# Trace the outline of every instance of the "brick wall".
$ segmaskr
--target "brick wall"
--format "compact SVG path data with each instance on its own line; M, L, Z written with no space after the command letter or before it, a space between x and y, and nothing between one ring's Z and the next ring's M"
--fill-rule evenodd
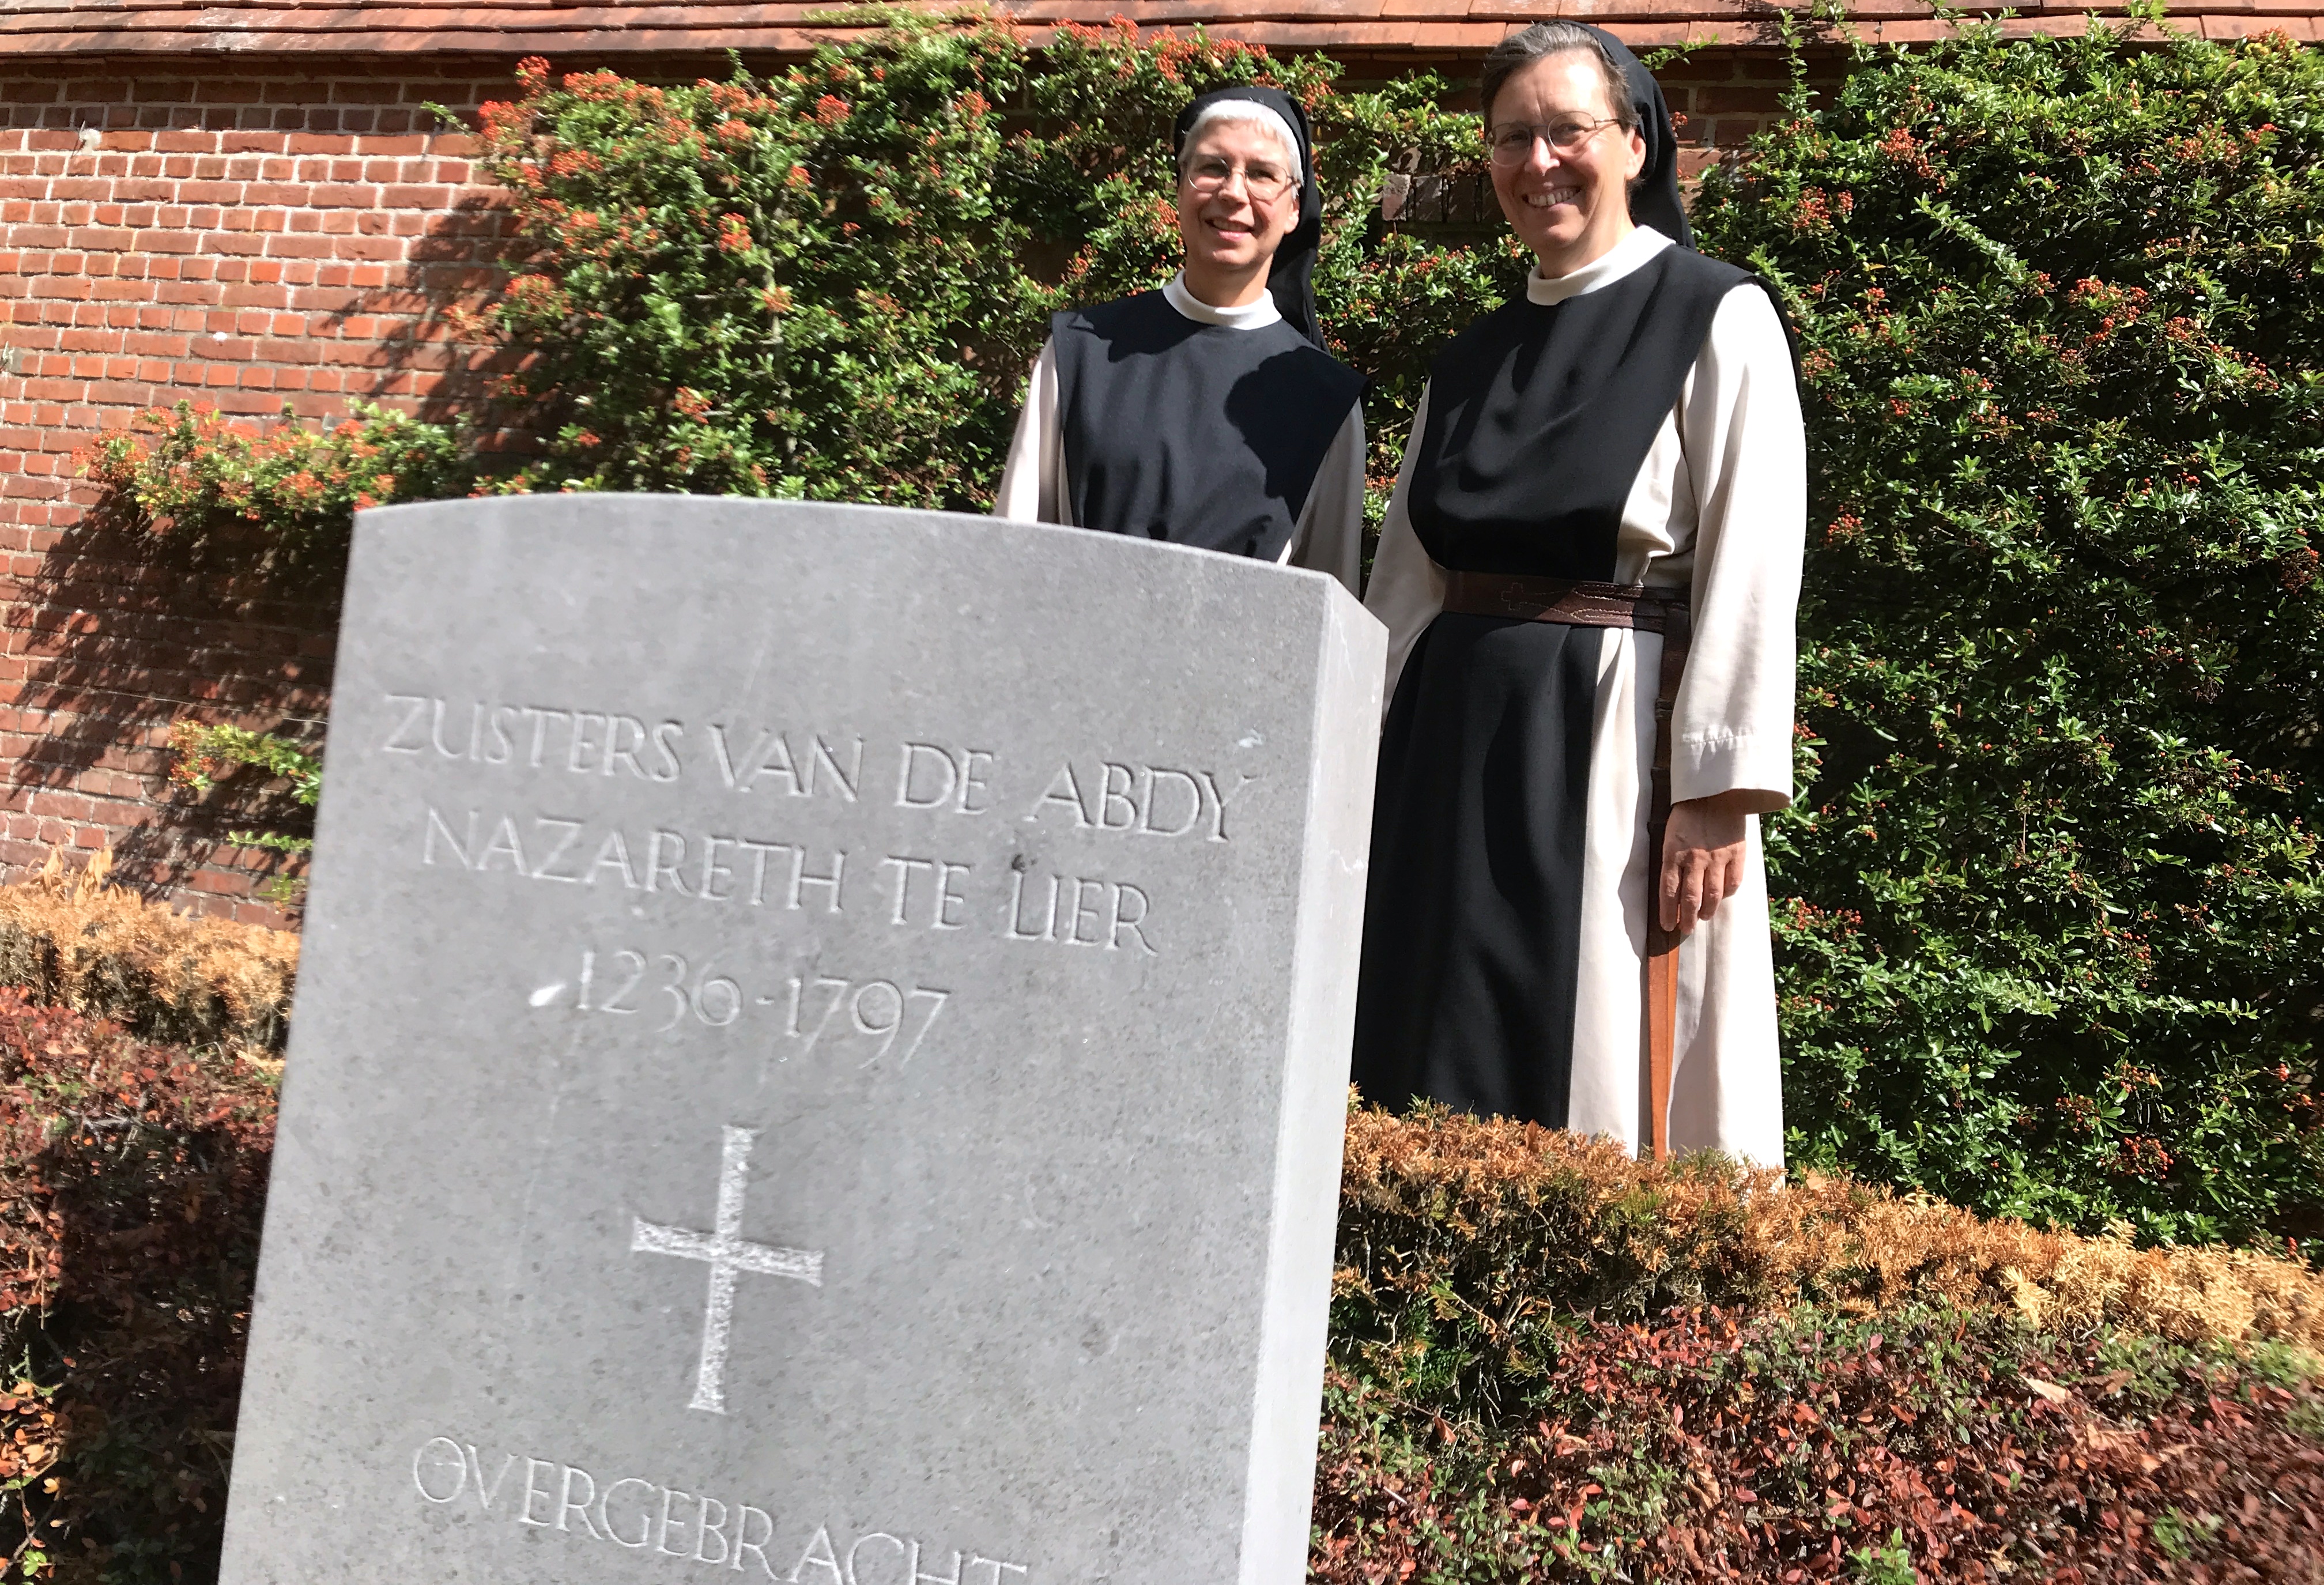
M1720 158L1728 156L1781 115L1780 97L1790 82L1787 61L1770 51L1707 51L1672 62L1656 74L1677 123L1682 150L1680 174L1691 180ZM1811 79L1820 84L1838 78L1840 61L1811 59Z
M485 282L494 224L490 191L474 181L464 139L439 132L428 100L462 110L507 88L506 66L438 69L399 62L304 60L273 70L227 60L180 66L146 60L11 66L0 84L0 541L7 555L0 680L0 876L42 863L51 848L115 848L123 873L217 911L264 919L273 911L250 897L255 858L218 845L216 826L156 819L169 800L163 745L171 720L187 714L314 735L327 704L336 602L281 597L135 554L120 531L84 516L90 492L74 479L74 452L148 408L191 397L239 415L333 417L351 397L390 398L418 409L456 395L456 354L442 337L442 309Z
M1673 61L1655 73L1679 125L1683 179L1692 180L1717 160L1748 142L1752 134L1780 115L1780 97L1789 81L1788 68L1780 51L1764 48L1708 48ZM1406 51L1391 54L1361 51L1342 53L1342 84L1355 88L1379 84L1402 72L1429 69L1456 82L1474 83L1482 52L1465 54ZM1812 51L1807 53L1811 80L1821 87L1839 80L1845 61L1837 51ZM1461 103L1474 110L1473 94ZM1642 41L1635 46L1642 53L1650 47Z
M440 132L429 101L463 112L511 88L512 61L444 65L396 58L268 58L178 63L156 59L15 63L0 69L0 540L6 558L0 632L0 880L42 865L52 850L114 849L122 877L209 911L277 923L276 910L253 894L269 864L217 841L236 813L214 798L192 811L167 786L166 732L185 714L316 738L327 704L337 602L327 588L301 598L134 544L122 529L86 515L92 493L74 478L74 453L148 409L190 397L238 415L335 418L351 397L387 400L425 413L456 402L472 374L443 335L446 309L490 287L498 232L491 189L475 181L465 139ZM1692 56L1664 72L1693 173L1775 112L1780 67L1750 51ZM725 67L710 59L621 63L629 71L686 80ZM1356 82L1416 64L1406 56L1349 63ZM1461 76L1474 60L1429 62Z

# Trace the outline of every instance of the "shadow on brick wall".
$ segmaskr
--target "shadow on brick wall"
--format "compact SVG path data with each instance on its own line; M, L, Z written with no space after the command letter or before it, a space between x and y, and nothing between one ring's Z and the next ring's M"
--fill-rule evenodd
M254 528L235 522L175 539L150 534L118 512L96 510L56 534L9 613L8 648L23 664L15 712L38 722L37 734L19 745L9 772L10 829L0 859L36 866L53 847L113 847L117 880L151 896L189 892L217 911L230 911L277 862L269 855L224 847L225 834L242 827L295 830L297 817L247 769L204 798L169 784L168 733L175 720L230 721L319 744L327 707L344 560L336 555L262 579L246 570L264 551Z
M347 399L387 401L434 423L465 417L476 424L480 434L521 437L524 429L486 401L491 377L516 366L517 357L495 346L460 340L507 277L507 261L517 247L508 211L496 190L468 189L448 200L444 208L417 217L418 234L399 242L403 250L397 280L335 292L310 318L310 335L334 350Z

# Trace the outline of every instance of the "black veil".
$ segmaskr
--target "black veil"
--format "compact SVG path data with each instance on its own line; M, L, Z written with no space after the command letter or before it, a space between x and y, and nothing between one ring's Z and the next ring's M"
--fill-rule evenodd
M1610 32L1588 23L1576 23L1594 37L1624 73L1646 149L1645 164L1629 198L1633 222L1655 228L1683 246L1692 248L1692 236L1680 194L1678 177L1678 144L1669 109L1658 82L1628 49Z

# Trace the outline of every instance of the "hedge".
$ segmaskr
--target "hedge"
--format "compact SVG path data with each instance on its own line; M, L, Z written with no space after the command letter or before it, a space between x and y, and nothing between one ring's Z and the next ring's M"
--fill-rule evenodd
M67 872L60 850L36 874L0 889L0 986L19 988L38 1000L113 1019L146 1038L196 1045L215 1044L263 1057L279 1050L285 1038L300 941L295 934L178 911L112 884L110 852L99 852L77 871Z
M0 989L0 1539L12 1577L112 1583L214 1580L275 1110L272 1065L136 1041L112 1024L34 1002L16 989Z

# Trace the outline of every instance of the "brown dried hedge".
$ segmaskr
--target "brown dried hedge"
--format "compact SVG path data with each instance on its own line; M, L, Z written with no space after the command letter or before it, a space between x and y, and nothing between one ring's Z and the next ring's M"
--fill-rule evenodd
M297 934L178 912L110 885L111 854L100 851L78 872L67 874L59 851L37 876L0 889L0 985L23 986L37 999L114 1020L145 1038L192 1045L217 1043L251 1052L279 1050L284 1038L300 947Z
M2135 1249L2125 1239L2051 1234L1836 1178L1790 1183L1702 1158L1657 1168L1611 1147L1526 1126L1433 1112L1405 1120L1358 1109L1350 1119L1311 1580L1325 1585L1412 1580L1960 1581L2094 1585L2102 1580L2324 1582L2323 1277L2254 1251Z
M2139 1251L2118 1241L2041 1234L1833 1180L1786 1185L1708 1162L1640 1166L1613 1149L1516 1125L1351 1111L1311 1578L1326 1585L1440 1580L1915 1581L2282 1580L2324 1585L2324 1402L2311 1384L2324 1286L2306 1269L2254 1254ZM0 991L0 1581L31 1576L77 1585L201 1585L214 1579L273 1119L274 1063L141 1042L113 1024Z
M1359 1108L1351 1111L1342 1189L1339 1291L1390 1308L1418 1295L1458 1294L1484 1346L1510 1349L1576 1310L1622 1320L1705 1304L1768 1307L1814 1302L1859 1314L1926 1303L2014 1309L2034 1325L2052 1330L2107 1325L2190 1343L2278 1342L2324 1355L2324 1279L2305 1265L2253 1251L2210 1248L2137 1249L2121 1233L2096 1238L2042 1230L1845 1178L1809 1175L1789 1182L1705 1156L1663 1166L1636 1162L1618 1147L1522 1124L1433 1111L1405 1120Z

